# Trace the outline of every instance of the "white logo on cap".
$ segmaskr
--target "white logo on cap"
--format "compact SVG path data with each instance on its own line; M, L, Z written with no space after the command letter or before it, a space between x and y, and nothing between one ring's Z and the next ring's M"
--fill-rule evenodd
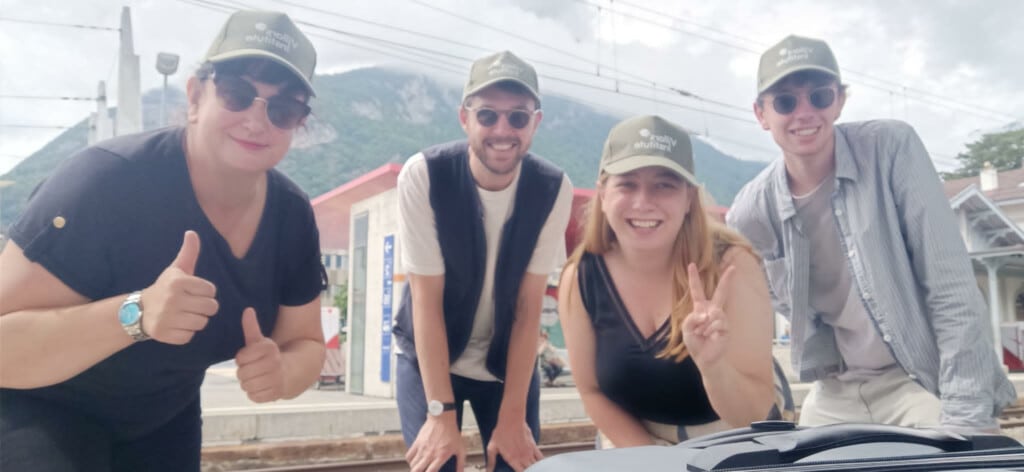
M781 67L795 61L808 60L813 52L813 47L806 47L793 48L795 49L781 48L779 51L780 60L776 63L776 67Z
M298 47L299 43L295 38L288 34L279 32L269 28L265 23L259 22L254 25L255 33L246 35L244 39L246 43L257 43L278 49L286 54L291 52Z
M522 68L514 64L503 63L500 57L488 66L488 75L493 76L497 75L518 76L522 74Z
M671 154L678 141L673 137L668 135L661 135L653 134L648 128L641 128L638 133L642 139L633 143L634 149L657 149Z

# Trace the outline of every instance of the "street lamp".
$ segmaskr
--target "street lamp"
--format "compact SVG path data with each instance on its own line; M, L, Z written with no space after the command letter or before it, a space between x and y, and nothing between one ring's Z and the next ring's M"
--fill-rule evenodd
M164 76L163 87L163 91L161 99L160 120L161 125L167 125L166 107L167 91L167 80L168 76L176 72L179 62L179 55L171 53L161 52L157 54L156 68L158 72Z

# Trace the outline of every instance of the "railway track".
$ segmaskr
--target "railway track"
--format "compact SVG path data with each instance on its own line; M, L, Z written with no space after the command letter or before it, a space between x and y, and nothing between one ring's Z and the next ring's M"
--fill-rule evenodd
M353 461L312 465L290 466L256 469L252 469L253 472L380 472L403 471L408 470L409 466L403 458L391 458L362 461ZM591 441L582 442L539 446L545 457L563 453L587 450L593 450L595 444ZM468 470L474 470L472 467L476 466L483 471L484 457L481 452L469 453L467 457Z
M1024 428L1024 405L1020 406L1016 406L1008 408L1004 410L999 421L1001 428L1005 429L1016 428Z
M254 469L255 472L385 472L408 470L408 466L403 458L386 458L373 460L337 462L308 465L286 466ZM539 446L546 457L563 453L590 450L594 449L594 443L590 441L559 444L545 445ZM1024 405L1007 408L1001 415L999 422L1002 429L1024 428ZM484 458L481 452L469 453L467 458L468 470L472 470L475 465L479 470L483 470Z

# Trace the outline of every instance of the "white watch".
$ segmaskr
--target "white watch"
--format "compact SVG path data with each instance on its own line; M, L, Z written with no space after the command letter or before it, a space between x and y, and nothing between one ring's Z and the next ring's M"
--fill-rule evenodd
M427 405L427 411L430 416L437 417L441 415L446 411L450 411L455 410L456 406L454 402L449 403L445 403L437 400L430 400Z

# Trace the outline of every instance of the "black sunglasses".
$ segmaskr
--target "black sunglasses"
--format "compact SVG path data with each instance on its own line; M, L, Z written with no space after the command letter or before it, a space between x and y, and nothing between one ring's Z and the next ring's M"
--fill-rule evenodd
M825 109L831 106L834 102L836 98L836 90L830 87L823 87L811 91L808 95L809 102L817 109ZM774 96L772 104L776 112L784 115L792 113L798 105L799 98L796 94L790 93L781 93Z
M500 115L505 115L509 125L516 129L522 129L529 125L533 117L539 110L529 111L516 109L512 110L501 111L485 107L471 108L467 106L465 109L471 112L474 112L477 120L480 124L486 127L491 127L497 124Z
M254 85L240 77L229 75L215 75L213 81L216 87L216 94L224 108L233 112L241 112L252 106L255 101L259 100L264 102L269 120L274 126L283 130L289 130L298 126L311 112L311 108L306 104L294 99L278 95L265 99L258 96L258 92Z

